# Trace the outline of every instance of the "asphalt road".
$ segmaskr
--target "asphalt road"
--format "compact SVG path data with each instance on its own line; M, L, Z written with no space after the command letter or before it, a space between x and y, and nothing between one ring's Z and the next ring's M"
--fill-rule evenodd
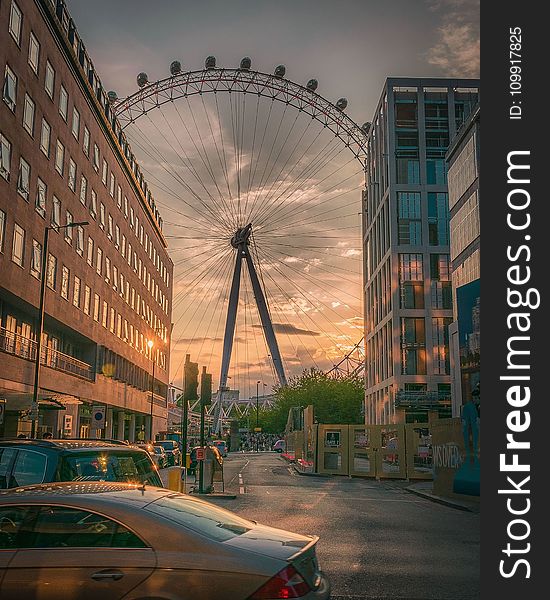
M480 515L437 504L411 494L404 489L404 483L393 481L380 482L358 478L305 476L296 474L280 456L274 453L232 454L225 461L224 476L227 490L238 495L234 500L211 498L214 502L248 518L269 525L302 533L319 535L318 554L321 567L328 575L332 583L334 599L392 599L467 600L479 598L479 543Z

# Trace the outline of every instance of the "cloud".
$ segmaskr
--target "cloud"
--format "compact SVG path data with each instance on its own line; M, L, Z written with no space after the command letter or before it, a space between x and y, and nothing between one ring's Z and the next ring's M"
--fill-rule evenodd
M435 12L441 12L441 24L438 28L438 42L428 50L427 59L430 64L440 67L443 73L448 76L479 77L480 37L480 31L479 0L428 0L431 10Z
M289 335L299 335L320 336L319 332L299 328L291 324L285 323L273 323L273 328L276 333L283 333ZM262 328L262 326L258 325L254 325L253 328Z

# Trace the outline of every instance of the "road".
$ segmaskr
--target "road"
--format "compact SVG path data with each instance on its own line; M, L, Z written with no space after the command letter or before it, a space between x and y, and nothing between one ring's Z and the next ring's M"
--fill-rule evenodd
M319 535L318 554L321 567L329 576L332 583L334 599L361 600L387 599L398 600L470 600L479 597L479 543L480 515L437 504L405 491L403 482L391 481L381 482L358 478L305 476L296 474L283 458L274 453L231 454L225 461L224 475L227 490L236 493L236 499L211 499L216 503L246 517L268 525L302 533Z

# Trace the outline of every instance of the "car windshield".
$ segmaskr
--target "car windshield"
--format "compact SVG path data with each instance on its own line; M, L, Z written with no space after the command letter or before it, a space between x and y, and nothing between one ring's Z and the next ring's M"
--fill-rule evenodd
M101 450L70 454L62 457L58 476L60 481L109 481L147 483L155 486L162 487L162 483L158 474L155 470L148 455L139 451L133 452L110 452Z
M199 501L177 494L163 497L146 506L145 509L199 533L211 539L218 541L225 541L244 534L254 527L254 523L246 520L228 511L211 504L205 504Z

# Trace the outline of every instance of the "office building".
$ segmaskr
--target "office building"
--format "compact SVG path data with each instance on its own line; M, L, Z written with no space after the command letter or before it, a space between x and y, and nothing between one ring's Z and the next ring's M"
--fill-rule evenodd
M171 308L172 265L162 232L162 219L123 132L112 113L110 101L63 0L7 0L0 3L0 68L3 76L0 109L0 397L2 408L0 435L28 434L35 420L38 436L47 431L70 437L101 437L134 440L166 428ZM41 281L46 278L38 410L33 410L34 368L36 363ZM49 234L46 268L42 268L46 227ZM106 417L98 420L94 407L102 407ZM73 228L65 225L88 222Z
M424 421L432 411L441 416L450 416L451 400L448 328L453 318L452 306L448 195L445 156L450 142L477 102L479 82L471 79L389 78L385 83L368 135L368 159L363 206L365 344L366 357L365 370L366 395L365 402L366 424Z

